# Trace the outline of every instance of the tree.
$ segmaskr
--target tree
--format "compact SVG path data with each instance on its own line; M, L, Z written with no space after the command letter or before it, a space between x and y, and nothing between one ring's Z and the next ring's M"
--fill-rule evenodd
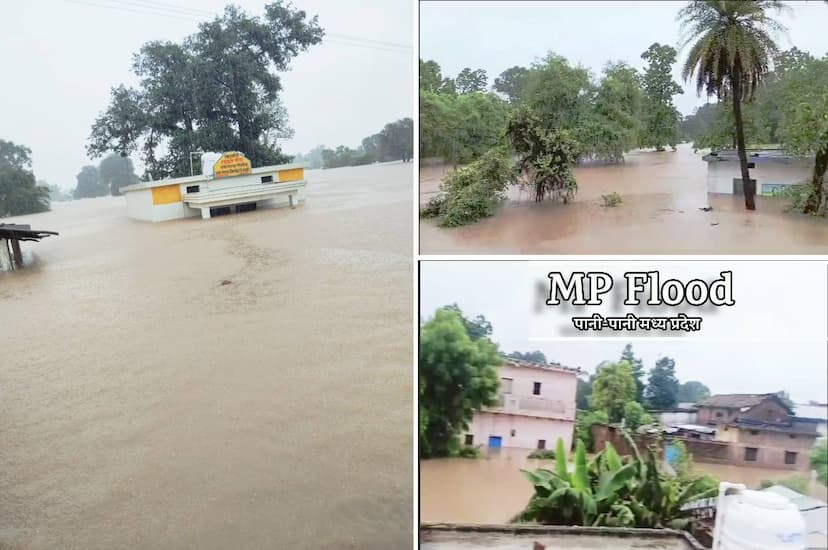
M828 440L823 438L817 442L812 451L811 458L811 468L816 470L818 480L824 485L828 485Z
M578 157L579 145L568 129L550 129L544 125L542 117L529 108L521 106L512 115L508 123L506 132L513 148L519 157L517 167L518 172L524 176L523 185L532 188L536 202L540 202L548 197L566 203L573 199L577 191L577 185L572 168Z
M635 399L635 382L630 364L624 360L616 363L606 363L597 374L593 383L590 403L593 411L604 411L607 415L610 422L620 422L624 415L624 408L626 403Z
M44 180L37 180L37 187L46 187L49 191L49 197L51 202L59 202L72 200L72 196L71 193L67 193L58 186L54 184L50 184Z
M636 387L635 400L643 404L644 384L644 372L643 361L635 356L633 352L632 344L627 343L624 348L621 355L621 360L630 364Z
M543 364L547 364L547 359L544 353L536 349L535 351L523 353L518 351L514 351L506 356L507 357L519 360Z
M459 315L467 334L474 341L491 336L493 328L491 324L483 315L479 315L473 319L468 319L456 303L443 307L442 309L455 312Z
M452 79L441 76L441 69L438 63L432 60L424 61L420 58L419 63L419 89L422 91L453 94L455 93L455 85Z
M502 72L494 81L493 89L505 96L509 103L516 104L520 102L527 84L530 71L527 67L514 66Z
M125 186L134 184L140 181L134 170L132 162L128 157L123 157L116 153L111 153L102 159L98 169L101 184L108 187L109 191L112 196L117 196L121 195L119 188Z
M697 403L705 399L711 395L709 388L703 383L696 381L688 381L679 385L677 397L677 402L693 403Z
M540 118L543 127L549 129L557 128L574 130L589 116L591 107L592 87L588 70L582 67L572 67L564 57L550 53L545 58L533 64L526 85L522 103Z
M634 430L641 426L653 423L653 419L640 403L636 401L630 401L625 404L623 411L624 424L627 429Z
M789 70L783 78L785 82L782 95L780 129L781 139L792 152L814 155L814 167L803 212L823 216L828 215L828 181L825 176L828 165L828 120L825 115L828 110L828 55L819 60L803 58L792 60L799 65Z
M138 150L149 174L156 178L189 174L189 153L195 151L217 151L240 150L256 165L277 164L288 159L275 144L276 140L290 135L286 112L280 101L281 79L272 71L285 71L296 55L322 40L323 33L316 16L308 18L306 13L281 0L266 4L264 17L250 16L234 5L226 7L223 14L199 26L199 30L178 44L170 42L149 42L144 45L134 59L133 70L141 80L136 88L114 87L109 106L94 122L87 150L92 158L114 151L127 154Z
M456 309L451 307L438 309L433 318L421 327L419 367L420 379L420 411L428 424L420 427L420 452L422 456L448 456L458 445L458 435L466 429L475 409L495 404L499 384L497 368L502 362L497 346L485 337L474 339L467 333L463 315Z
M454 80L455 87L458 94L469 94L477 92L486 92L488 85L488 78L485 70L481 69L473 70L467 67L461 70Z
M645 398L649 407L658 410L664 410L674 408L677 402L679 384L675 374L675 361L668 357L661 357L656 362L655 366L650 372L647 386L645 390Z
M73 198L76 199L96 197L104 196L109 194L109 186L101 182L98 168L93 165L88 165L83 167L76 177L77 182L76 187L73 192Z
M781 25L768 17L768 10L781 10L782 4L777 0L758 0L747 2L736 0L694 0L679 11L679 18L687 36L684 42L685 46L695 41L689 51L682 73L684 80L688 80L695 74L698 95L704 90L708 96L714 95L731 99L732 103L736 134L736 141L744 189L746 210L755 210L755 182L751 182L747 162L742 112L742 103L751 101L757 89L769 71L773 57L777 52L777 47L770 35L771 31L783 29Z
M407 163L413 156L413 120L410 118L404 118L391 123L387 124L378 135L378 150L376 154L378 160L402 160Z
M682 92L681 86L672 79L672 65L676 62L677 51L670 46L654 43L640 56L648 62L642 80L645 100L644 117L644 130L642 138L642 145L655 147L657 151L663 151L666 144L675 147L678 140L680 115L673 103L673 96Z
M576 408L579 410L586 410L590 408L590 398L592 390L592 376L590 376L589 380L583 380L580 376L577 380L576 395Z
M47 187L38 186L31 168L31 150L24 146L0 139L0 217L12 216L49 211L49 191Z

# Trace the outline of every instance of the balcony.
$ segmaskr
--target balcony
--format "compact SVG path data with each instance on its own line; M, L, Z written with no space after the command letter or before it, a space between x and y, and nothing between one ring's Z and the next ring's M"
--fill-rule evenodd
M569 408L563 401L542 398L537 396L520 396L508 393L503 393L498 396L497 404L485 410L495 412L549 418L569 420L574 420L575 416L575 407L573 402Z

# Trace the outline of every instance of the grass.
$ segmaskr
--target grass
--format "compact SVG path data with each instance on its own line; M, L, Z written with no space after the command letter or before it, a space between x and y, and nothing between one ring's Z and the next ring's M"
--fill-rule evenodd
M550 449L538 449L533 451L529 454L527 458L532 459L555 459L555 452Z

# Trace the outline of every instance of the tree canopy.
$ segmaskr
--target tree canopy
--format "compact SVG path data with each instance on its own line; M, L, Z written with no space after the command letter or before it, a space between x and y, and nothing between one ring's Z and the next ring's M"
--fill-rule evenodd
M144 44L133 60L133 70L140 80L137 87L118 86L112 89L110 104L93 124L87 151L92 158L114 151L128 154L138 150L149 174L156 178L189 174L189 152L240 150L256 165L278 164L287 160L276 144L276 140L290 135L286 112L280 101L281 79L274 71L285 71L297 54L322 41L323 33L316 16L308 17L306 13L281 0L266 4L263 16L251 16L235 6L228 6L223 13L212 20L199 25L198 31L179 43L155 41Z
M682 87L672 79L672 66L676 63L677 51L670 46L654 43L640 56L648 62L642 80L642 84L645 100L644 129L641 141L643 145L653 147L660 151L666 145L675 146L679 138L679 125L682 117L672 102L673 96L682 93Z
M50 193L48 188L44 186L38 186L31 165L31 149L0 138L0 217L20 215L47 211L50 207Z
M433 318L421 326L419 365L420 449L421 456L447 456L459 447L458 435L466 429L475 409L493 405L496 399L499 382L497 368L502 362L497 346L483 335L473 339L466 327L479 325L477 321L465 319L457 307L445 307L437 310Z
M655 366L650 370L647 386L645 390L645 398L647 403L650 408L659 410L670 409L676 406L678 399L679 383L675 374L675 361L669 357L661 357L656 362Z
M624 360L616 363L606 363L597 374L592 384L590 403L592 410L605 412L610 422L620 422L623 418L626 404L631 401L635 401L635 382L630 364Z

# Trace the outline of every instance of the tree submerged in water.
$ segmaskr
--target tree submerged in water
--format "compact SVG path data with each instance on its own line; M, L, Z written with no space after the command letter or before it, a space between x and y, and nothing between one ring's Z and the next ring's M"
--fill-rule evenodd
M571 166L577 161L579 153L579 145L568 130L545 127L538 115L526 108L519 108L510 119L507 126L507 135L515 151L520 156L516 167L523 178L521 185L531 188L534 192L535 202L542 202L546 197L567 203L574 198L577 191L577 184Z

